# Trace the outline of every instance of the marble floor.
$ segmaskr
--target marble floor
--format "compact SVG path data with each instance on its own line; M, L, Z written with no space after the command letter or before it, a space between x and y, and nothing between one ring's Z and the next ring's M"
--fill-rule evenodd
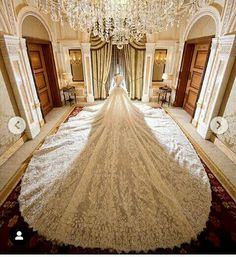
M63 118L69 113L72 108L71 106L64 106L59 108L54 108L46 117L46 122L42 129L40 134L33 140L25 142L23 146L6 161L0 168L0 194L4 191L5 187L14 176L25 161L29 158L32 153L50 132L55 127L62 122ZM207 140L202 139L200 135L196 131L194 127L190 122L191 117L182 109L180 108L167 107L166 110L177 123L184 131L186 135L189 134L194 142L205 154L220 171L231 184L234 191L236 187L236 165L221 151L211 142ZM158 105L155 103L149 103L150 106L155 107ZM85 106L90 104L83 103L79 103L80 106ZM103 101L97 101L92 104L98 104Z

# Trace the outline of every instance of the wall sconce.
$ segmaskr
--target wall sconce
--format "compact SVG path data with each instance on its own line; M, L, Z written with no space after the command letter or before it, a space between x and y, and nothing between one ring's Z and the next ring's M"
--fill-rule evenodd
M79 51L77 50L71 50L69 51L70 59L70 63L73 64L81 64L82 60L80 49Z
M165 64L166 62L167 57L166 59L167 54L166 50L162 50L164 51L156 51L155 57L154 60L157 65Z

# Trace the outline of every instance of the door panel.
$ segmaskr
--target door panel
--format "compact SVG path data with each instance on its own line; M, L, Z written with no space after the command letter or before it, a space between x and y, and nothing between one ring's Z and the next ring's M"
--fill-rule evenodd
M191 64L189 76L185 93L185 95L183 107L191 116L193 116L200 91L204 74L204 73L207 63L209 52L210 47L210 43L206 43L204 44L195 44L193 56Z
M204 69L207 58L208 51L199 51L201 50L197 51L197 53L195 61L194 68Z
M46 67L43 52L42 45L38 44L28 44L28 48L29 56L34 76L35 80L36 88L38 93L41 106L44 116L53 108L52 98L49 83Z
M46 109L50 108L50 103L49 105L50 101L49 96L47 92L47 90L42 90L44 91L41 91L40 95L40 99L42 103L42 107Z
M36 69L43 68L41 60L40 52L38 51L30 51L31 64L32 64L33 69ZM31 45L31 49L33 48Z
M44 88L46 87L46 83L44 75L44 73L42 72L38 73L35 74L35 78L37 85L38 89L41 90L39 89Z
M191 88L188 92L187 98L185 106L185 110L189 113L191 113L195 106L196 101L197 99L197 95L196 91L192 91Z
M194 51L194 44L191 44L185 43L184 48L183 56L182 58L181 65L178 77L178 80L176 94L174 105L174 106L179 107L183 107L184 102L185 94L186 89L189 75L191 63Z
M194 71L193 70L192 79L192 87L196 88L194 89L199 89L201 83L202 73Z

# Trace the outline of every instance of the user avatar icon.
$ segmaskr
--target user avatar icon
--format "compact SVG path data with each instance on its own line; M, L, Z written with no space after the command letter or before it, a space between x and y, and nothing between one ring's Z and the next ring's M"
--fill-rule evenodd
M22 237L22 232L21 231L17 231L16 234L17 236L15 238L16 241L20 240L24 240L23 235Z

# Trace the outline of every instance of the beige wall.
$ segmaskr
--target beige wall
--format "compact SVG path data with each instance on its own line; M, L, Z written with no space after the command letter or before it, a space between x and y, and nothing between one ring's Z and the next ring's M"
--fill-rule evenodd
M14 116L19 115L19 113L14 97L12 89L6 69L2 54L0 49L0 156L17 141L20 137L20 136L13 135L8 129L7 125L10 118ZM6 21L4 16L3 15L3 7L1 2L0 5L0 9L1 7L0 14L0 34L4 34L4 33L8 34L8 31L6 31L6 25L7 21ZM5 26L3 23L4 20Z
M215 35L216 30L216 26L214 21L212 17L208 16L204 16L198 20L191 29L188 35L188 39L198 38L211 35Z
M64 24L62 27L59 22L58 24L57 22L56 30L57 38L61 40L71 40L78 39L79 43L81 40L81 33L72 29L68 24Z
M13 94L10 82L6 71L5 66L1 52L0 53L0 156L11 146L20 138L20 136L16 136L11 133L10 132L7 125L10 118L19 114L18 111Z
M234 64L227 87L224 97L224 98L219 115L224 117L228 121L229 127L228 131L222 135L218 135L218 138L232 151L236 154L236 59L234 63Z
M49 40L49 36L44 26L36 17L32 16L27 16L24 20L22 26L22 36L27 37L39 38L40 39Z

